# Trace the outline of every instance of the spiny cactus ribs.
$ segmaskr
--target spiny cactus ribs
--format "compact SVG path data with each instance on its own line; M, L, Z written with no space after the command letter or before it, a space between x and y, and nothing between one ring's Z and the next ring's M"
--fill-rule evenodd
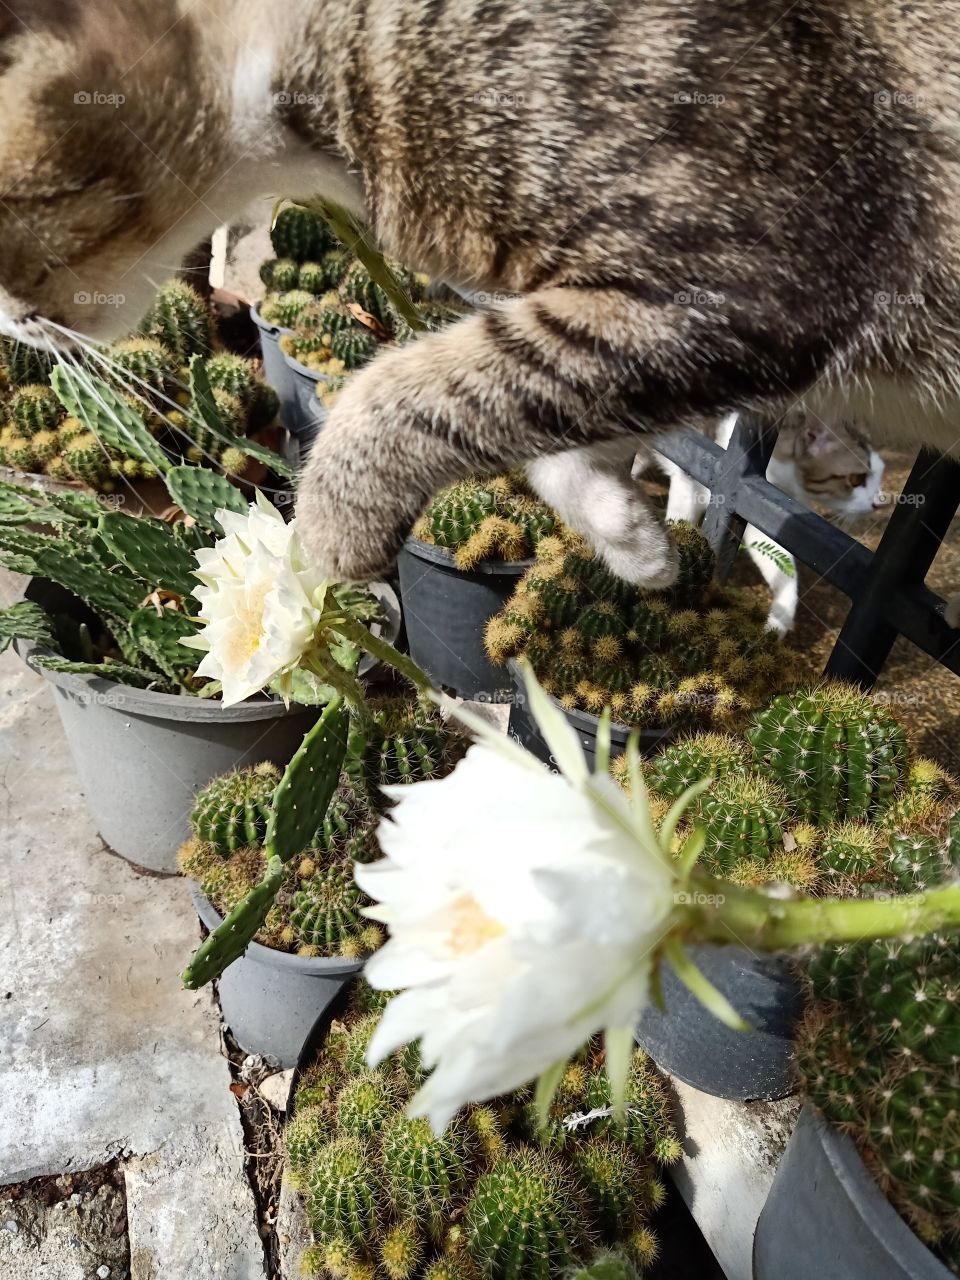
M213 845L220 857L227 857L239 848L263 844L273 797L281 773L271 762L264 763L215 778L197 794L191 818L191 824L197 839Z
M575 535L545 532L536 543L537 563L525 574L504 610L488 623L484 641L492 662L499 664L522 655L530 660L544 688L566 708L599 714L608 706L617 724L655 728L702 724L724 728L737 724L786 680L797 659L765 625L765 615L747 600L722 591L708 581L714 561L708 542L693 527L676 523L672 528L681 563L679 582L670 592L647 593L618 580Z
M599 1043L589 1046L567 1069L544 1130L537 1123L527 1091L469 1109L438 1137L423 1119L409 1119L404 1108L424 1078L416 1052L400 1050L374 1071L363 1062L378 1017L363 1011L360 991L343 1022L335 1022L316 1062L302 1075L285 1144L291 1180L305 1196L315 1242L304 1260L307 1274L319 1277L387 1276L391 1280L564 1280L572 1274L598 1280L632 1280L655 1259L659 1247L649 1221L666 1196L657 1167L680 1158L663 1083L642 1052L635 1052L628 1089L628 1110L624 1121L614 1119Z
M801 815L820 821L870 818L892 803L905 771L907 752L906 734L891 714L858 690L832 683L804 694L787 694L776 699L756 719L748 735L761 767L793 795Z
M530 557L542 540L558 534L558 521L550 509L537 500L520 475L508 474L489 479L469 478L442 491L433 500L413 531L417 537L453 552L458 567L467 571L488 560L518 561Z
M809 1097L830 1120L852 1135L869 1169L914 1230L954 1271L960 1273L960 1081L956 1075L960 1054L960 950L955 939L933 937L915 941L863 943L826 951L808 968L814 996L798 1035L798 1065Z
M705 828L704 865L738 883L750 885L775 882L847 896L889 891L912 891L944 881L952 872L955 854L947 823L960 797L958 782L934 762L920 758L910 761L906 735L889 711L855 689L829 684L779 696L755 715L743 739L730 734L704 733L677 740L643 765L655 808L665 807L698 780L713 780L689 814ZM614 772L623 786L629 782L624 766ZM689 832L686 825L678 833L678 842Z

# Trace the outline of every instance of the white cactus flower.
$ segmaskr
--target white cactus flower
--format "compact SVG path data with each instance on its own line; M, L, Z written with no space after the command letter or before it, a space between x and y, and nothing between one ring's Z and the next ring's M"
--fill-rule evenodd
M281 688L312 643L320 613L312 601L323 581L322 576L307 566L294 522L287 524L280 513L259 494L246 515L220 510L216 517L226 533L214 546L197 552L199 586L192 592L200 604L201 631L181 642L206 653L196 674L222 682L222 702L228 706L253 696L279 676Z
M675 905L674 869L660 848L644 798L642 818L609 775L590 775L577 736L530 675L528 679L530 706L562 772L552 773L516 744L459 710L481 739L448 778L387 789L396 804L377 832L385 859L355 869L357 883L376 903L366 914L390 927L389 941L367 964L366 977L377 989L402 991L389 1004L369 1048L372 1066L403 1044L419 1039L423 1063L433 1073L412 1104L412 1114L426 1116L439 1132L462 1106L514 1090L539 1076L547 1093L569 1057L598 1030L606 1030L611 1077L625 1071L637 1018L650 1000L652 955L663 938Z

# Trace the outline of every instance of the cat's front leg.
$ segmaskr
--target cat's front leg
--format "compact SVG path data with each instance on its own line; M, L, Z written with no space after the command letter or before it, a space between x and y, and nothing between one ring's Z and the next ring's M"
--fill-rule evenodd
M699 322L690 308L649 304L620 289L553 287L529 295L511 310L476 314L449 328L383 354L349 380L316 441L306 467L298 501L298 521L307 550L320 570L332 577L363 580L382 574L392 563L409 529L438 488L473 471L488 473L632 433L635 423L668 429L691 417L689 352L698 346L688 329ZM651 577L670 574L661 538L652 532L649 545ZM711 372L709 392L699 391L698 402L725 394ZM714 413L727 406L707 403L707 412ZM708 341L722 331L711 325ZM628 572L640 576L636 563Z

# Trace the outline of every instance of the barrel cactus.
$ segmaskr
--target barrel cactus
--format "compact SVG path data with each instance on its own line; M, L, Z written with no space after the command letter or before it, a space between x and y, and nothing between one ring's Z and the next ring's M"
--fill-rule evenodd
M870 1170L914 1231L954 1270L960 1270L960 1194L958 1190L958 1125L960 1093L955 1067L960 1057L960 1003L955 999L960 961L956 940L932 937L910 942L863 943L825 951L810 967L813 998L798 1035L798 1064L808 1096L824 1115L853 1136Z
M558 1273L573 1263L585 1245L584 1226L585 1211L582 1194L555 1156L519 1150L479 1179L466 1211L467 1252L484 1274L495 1280L507 1280L521 1276L530 1280L554 1280Z
M291 940L296 943L299 954L359 958L369 950L365 941L377 938L376 930L370 933L360 913L367 900L355 884L350 865L315 868L303 879L301 888L294 894L289 912Z
M908 750L905 732L893 716L855 688L831 682L814 689L781 695L755 717L747 735L754 749L757 767L789 792L800 815L820 823L873 818L894 802L905 775Z
M50 386L30 384L17 389L11 398L9 409L12 421L22 437L31 437L41 431L55 430L62 412L60 404Z
M352 371L367 363L376 354L377 342L371 331L356 323L352 327L340 329L332 334L331 351L334 358L341 361L345 370Z
M360 777L373 803L380 803L381 788L440 776L456 761L460 740L453 735L432 707L403 698L391 698L373 704L373 714L370 728L357 748Z
M191 817L192 830L200 840L210 844L224 857L242 847L262 844L265 837L273 796L280 778L279 770L272 764L265 762L258 765L214 778L197 795Z
M158 393L164 393L177 376L177 357L158 341L147 338L133 338L115 344L108 352L116 383L122 388L133 388L139 395Z
M307 1210L312 1231L318 1242L328 1246L341 1241L363 1250L374 1235L378 1218L377 1181L367 1146L359 1139L344 1137L334 1140L321 1148L312 1161L307 1188Z
M784 839L791 817L786 793L767 779L753 775L733 775L721 779L701 803L701 810L706 838L704 857L707 864L723 874L743 857L755 863L763 863L784 849Z
M676 798L683 794L690 786L706 778L726 779L735 774L742 775L751 770L752 759L748 744L740 738L731 735L712 733L704 733L686 737L670 744L648 762L646 768L649 785L658 792Z
M291 260L296 263L318 260L328 250L336 247L336 241L323 218L318 212L299 205L289 205L279 212L270 233L272 245L277 258Z
M468 1186L472 1168L471 1157L462 1126L454 1125L439 1136L434 1134L425 1120L408 1118L397 1114L384 1132L382 1150L384 1182L390 1203L401 1216L423 1221L435 1238L441 1234L445 1216L462 1198Z
M534 498L521 477L505 474L491 479L469 478L440 492L426 510L414 530L417 537L453 552L457 564L461 569L470 570L483 562L496 559L515 561L531 557L541 541L557 534L558 521L550 509Z
M263 283L271 290L283 292L297 288L300 284L300 268L298 263L290 258L276 258L268 260L261 265L260 276Z
M315 304L314 295L303 290L296 289L270 296L261 307L261 317L265 322L284 328L294 329L300 315Z

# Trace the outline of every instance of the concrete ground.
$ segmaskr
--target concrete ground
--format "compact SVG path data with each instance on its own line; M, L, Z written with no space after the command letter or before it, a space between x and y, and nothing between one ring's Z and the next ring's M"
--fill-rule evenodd
M85 810L48 685L9 651L0 657L0 964L0 1190L36 1177L90 1170L120 1157L133 1280L263 1280L265 1271L253 1197L244 1169L244 1141L226 1059L221 1053L218 1011L210 991L184 992L178 974L200 937L186 882L141 873L103 847ZM74 1280L126 1274L101 1260L82 1232L84 1213L96 1213L96 1196L81 1191L40 1213L29 1188L0 1204L0 1274L7 1280ZM0 604L15 599L19 585L11 579L0 583Z

